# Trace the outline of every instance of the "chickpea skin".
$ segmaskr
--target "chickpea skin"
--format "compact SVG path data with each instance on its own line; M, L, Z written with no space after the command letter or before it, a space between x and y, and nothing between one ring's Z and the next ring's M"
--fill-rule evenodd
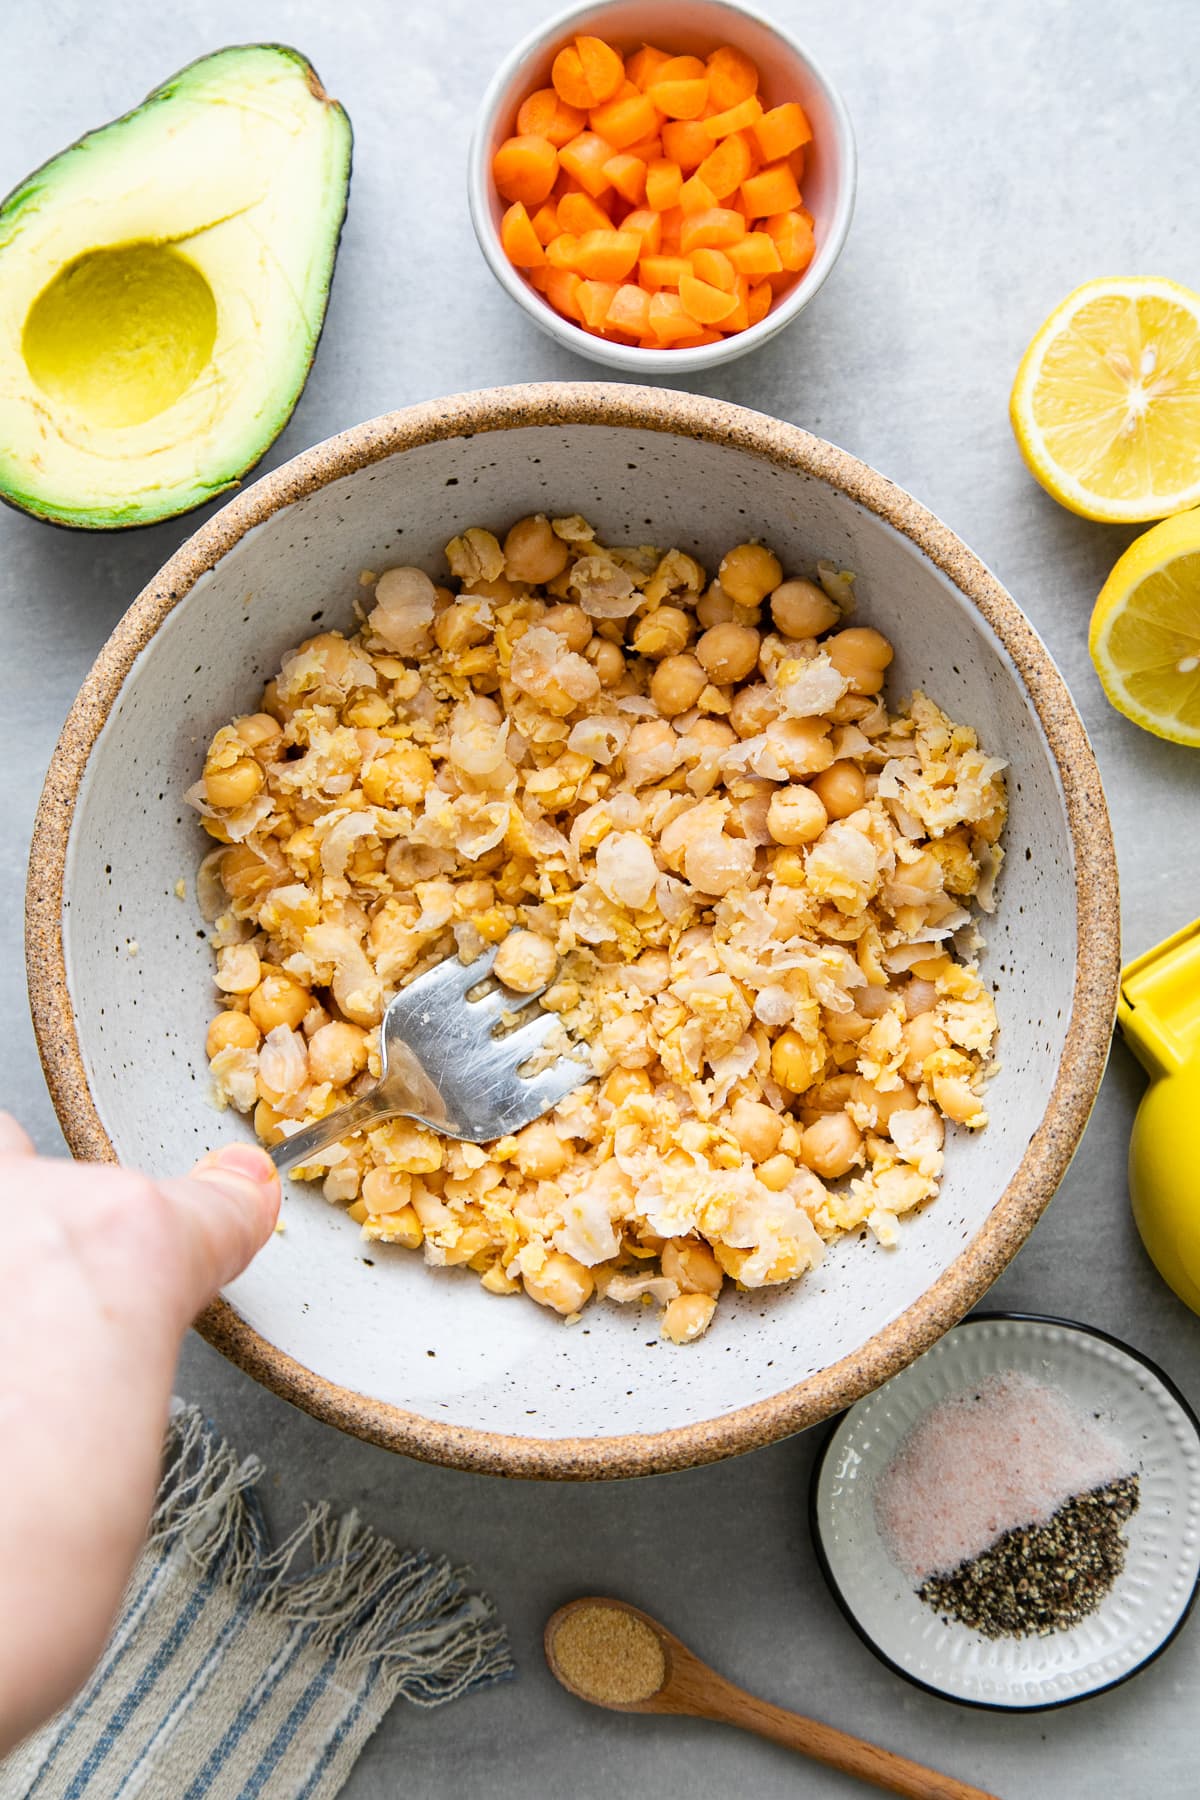
M714 685L722 686L743 680L756 667L761 643L759 633L751 627L731 621L715 625L703 633L696 646L696 656Z
M794 784L779 789L772 795L767 814L767 827L775 841L780 845L793 846L810 843L820 836L828 822L828 813L814 785Z
M226 1049L256 1049L260 1041L260 1034L258 1028L247 1014L234 1010L219 1013L209 1025L206 1037L206 1052L210 1060Z
M853 693L871 696L880 692L884 684L884 672L893 659L894 653L892 646L879 632L867 627L850 627L825 640L824 647L834 667L850 682Z
M795 578L782 583L771 595L770 608L775 625L784 636L794 639L816 637L831 629L841 616L838 608L816 584L803 578Z
M844 1111L824 1115L804 1130L801 1140L801 1156L807 1166L824 1179L835 1179L845 1175L860 1158L863 1140L861 1131Z
M717 579L724 593L737 605L756 606L782 582L782 567L775 555L760 543L744 543L729 551L719 565Z
M650 697L664 717L671 718L687 711L695 705L708 682L708 676L697 658L688 653L665 657L656 667L650 682Z
M497 980L518 993L533 993L543 988L552 977L558 965L558 952L548 939L528 930L518 929L510 932L501 943L492 968Z
M526 516L516 522L506 535L503 546L506 574L510 580L540 585L553 580L565 569L570 555L568 546L554 531L545 515Z
M843 760L833 763L825 770L815 776L810 785L811 791L823 807L830 820L843 819L856 811L864 804L866 796L865 776L855 763Z

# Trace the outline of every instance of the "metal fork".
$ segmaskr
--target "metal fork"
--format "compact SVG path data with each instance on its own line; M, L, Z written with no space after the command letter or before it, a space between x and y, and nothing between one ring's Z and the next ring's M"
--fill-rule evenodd
M535 1005L541 991L519 995L495 985L475 999L470 996L489 976L496 953L494 949L465 966L452 956L398 992L384 1014L381 1031L382 1072L378 1083L367 1093L281 1141L268 1152L281 1172L311 1160L316 1154L364 1125L393 1117L409 1117L451 1138L484 1143L521 1129L593 1077L590 1062L562 1054L539 1073L523 1076L520 1070L544 1047L559 1019ZM516 1016L532 1010L532 1016L501 1033L504 1015Z

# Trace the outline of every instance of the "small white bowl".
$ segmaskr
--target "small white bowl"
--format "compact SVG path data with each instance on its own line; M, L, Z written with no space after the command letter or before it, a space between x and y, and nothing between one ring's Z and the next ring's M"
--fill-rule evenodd
M813 1470L809 1516L818 1557L837 1603L867 1646L896 1673L935 1696L978 1708L1007 1711L1049 1710L1088 1698L1127 1681L1160 1655L1185 1624L1200 1584L1200 1422L1173 1382L1141 1353L1093 1327L1043 1316L977 1313L946 1335L927 1354L848 1411L830 1434ZM1125 1568L1096 1610L1072 1628L1043 1637L989 1639L957 1623L946 1623L919 1599L888 1553L874 1520L874 1486L905 1438L932 1406L1005 1370L1015 1370L1059 1388L1080 1411L1103 1417L1140 1477L1139 1505L1124 1531L1128 1546Z
M788 33L743 7L720 0L586 0L551 19L521 42L501 65L484 95L469 154L468 193L472 221L481 249L496 279L542 330L568 348L608 367L651 378L721 366L766 343L791 322L818 292L840 254L851 221L856 183L856 152L849 116L839 93L814 60ZM804 203L813 216L816 250L812 262L775 301L763 321L716 344L690 349L645 349L600 339L560 315L507 258L498 233L505 208L490 174L496 149L514 130L519 103L533 90L548 85L554 56L577 32L602 36L627 52L648 41L674 54L706 54L726 43L749 54L761 72L760 92L767 107L798 99L812 123L813 142L806 152Z

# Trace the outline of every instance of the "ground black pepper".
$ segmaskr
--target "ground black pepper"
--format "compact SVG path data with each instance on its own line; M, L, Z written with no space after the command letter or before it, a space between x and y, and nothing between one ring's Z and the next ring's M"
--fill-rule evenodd
M955 1621L989 1638L1039 1636L1071 1627L1093 1612L1110 1590L1123 1568L1127 1546L1121 1530L1138 1506L1140 1481L1135 1473L1067 1501L1045 1525L1027 1525L1004 1534L986 1552L961 1564L950 1575L929 1577L918 1589L918 1596L949 1622Z

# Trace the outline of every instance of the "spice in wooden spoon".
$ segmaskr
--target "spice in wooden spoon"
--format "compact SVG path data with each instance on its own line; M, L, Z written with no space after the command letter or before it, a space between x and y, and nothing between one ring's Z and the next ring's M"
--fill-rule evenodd
M770 1704L742 1690L712 1670L658 1622L640 1610L613 1598L590 1596L569 1603L550 1616L543 1635L548 1666L562 1685L581 1699L612 1710L702 1717L748 1730L910 1800L995 1800L994 1796L814 1720Z

